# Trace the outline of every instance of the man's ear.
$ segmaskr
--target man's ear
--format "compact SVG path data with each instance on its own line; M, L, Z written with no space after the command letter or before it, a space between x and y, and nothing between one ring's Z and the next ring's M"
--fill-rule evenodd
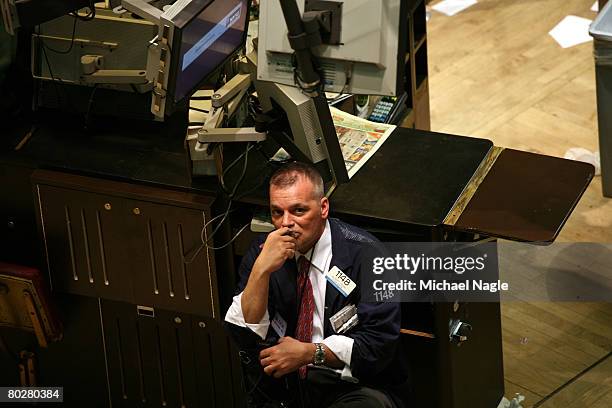
M322 197L320 203L321 212L321 216L323 219L327 219L329 214L329 201L327 197Z

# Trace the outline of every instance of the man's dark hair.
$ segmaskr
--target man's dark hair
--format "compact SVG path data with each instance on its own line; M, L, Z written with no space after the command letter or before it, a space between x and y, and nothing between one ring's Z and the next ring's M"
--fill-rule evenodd
M270 187L274 186L282 189L294 185L300 177L305 177L313 184L314 188L313 193L317 199L324 197L324 185L323 180L319 172L312 165L302 162L298 162L296 161L282 166L277 170L272 175L269 183Z

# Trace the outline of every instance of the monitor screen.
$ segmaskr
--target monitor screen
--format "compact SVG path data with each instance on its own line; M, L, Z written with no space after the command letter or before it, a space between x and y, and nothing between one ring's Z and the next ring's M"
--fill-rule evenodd
M174 43L180 47L177 56L173 97L175 103L180 101L192 94L206 77L212 73L231 55L244 45L248 18L248 0L212 0L201 11L190 19L178 22L177 26L181 26L179 43Z

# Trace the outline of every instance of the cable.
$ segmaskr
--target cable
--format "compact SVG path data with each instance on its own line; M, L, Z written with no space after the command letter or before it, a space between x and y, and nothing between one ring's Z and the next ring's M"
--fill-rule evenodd
M63 86L63 82L60 77L57 79L54 77L50 62L47 54L46 51L44 44L43 43L42 49L44 58L48 68L50 77L56 91L57 96L58 100L58 104L63 104L63 102L58 82L62 84ZM72 105L67 98L68 102L68 105L72 106Z
M64 91L65 101L62 97L58 83L65 84L60 77L55 78L46 49L53 53L65 55L70 53L74 47L75 41L77 21L79 20L84 21L89 21L96 17L95 1L90 1L89 12L86 16L80 16L77 11L69 14L74 17L74 18L70 44L66 50L59 50L49 46L45 42L40 31L40 24L37 28L38 39L40 42L44 58L49 71L49 74L56 90L58 100L58 104L66 104L70 110L74 110L72 103L68 95ZM94 93L95 93L95 86L90 99L87 114L89 116L89 110L91 106Z
M195 258L204 247L204 246L205 245L201 244L195 250L193 255L188 258L190 259L185 259L182 261L186 264L192 263ZM200 238L201 241L203 241L203 233L207 227L210 223L223 216L225 216L225 213L216 216L212 218L207 222L206 222L201 231Z
M69 13L74 19L71 37L71 41L68 49L62 51L53 48L44 43L41 37L40 39L42 46L55 53L60 54L66 54L70 53L73 48L75 40L77 20L85 21L89 21L96 17L96 11L93 0L90 6L88 15L84 16L80 16L77 12Z
M229 214L232 210L231 208L239 187L244 180L248 166L248 155L251 150L256 147L262 147L258 144L253 144L248 141L245 151L228 165L222 172L219 178L221 188L224 193L228 195L229 202L225 211L207 222L201 230L200 239L201 243L189 258L182 261L187 264L192 263L201 250L205 248L212 250L220 250L230 245L251 223L245 225L228 241L218 247L210 246L209 243L226 220ZM244 160L242 170L238 179L231 190L226 186L225 177L243 158ZM248 109L253 113L261 110L256 104L255 99L250 96L247 100ZM205 236L206 228L213 222L220 218L221 219L206 240ZM241 194L240 198L252 193L256 189L260 187L262 181L259 181L254 187ZM269 158L258 148L257 150L269 161ZM207 112L196 108L189 108L201 111ZM206 96L201 99L208 99Z
M237 200L249 195L261 187L261 186L266 180L269 176L270 174L266 172L261 172L257 182L253 187L239 195L234 198ZM265 154L264 157L266 157Z
M42 38L40 36L39 39L42 45L43 49L45 48L52 52L56 53L57 54L66 54L70 53L74 45L75 41L75 37L77 21L77 17L74 17L73 27L72 32L70 45L69 45L68 49L61 51L53 48L45 44Z
M240 185L244 180L248 166L248 153L255 147L248 141L246 150L228 166L222 173L220 179L222 185L225 193L228 194L229 202L227 207L224 213L217 215L203 225L200 235L201 243L190 257L186 259L184 257L183 262L186 264L191 264L204 247L210 250L220 250L230 245L250 224L250 222L242 227L231 239L218 247L210 246L209 243L214 237L224 223L232 209L233 200ZM225 185L223 178L228 170L229 170L239 162L244 157L244 161L242 171L237 181L230 192ZM205 236L207 227L213 222L221 217L221 219L206 240Z
M354 63L350 62L345 66L345 82L340 92L336 97L329 99L327 99L328 104L332 104L334 103L343 97L345 92L347 89L352 77L353 64Z
M238 188L245 178L248 165L248 154L253 147L250 142L248 143L247 144L247 148L245 151L244 156L244 160L243 169L241 174L238 180L234 186L230 195L230 200L233 199L236 193ZM225 170L222 172L222 176L225 176Z
M230 199L228 206L226 210L222 215L221 221L219 221L219 222L213 230L210 236L207 240L204 240L204 236L203 232L205 231L206 224L203 228L200 235L202 243L208 248L208 243L214 236L218 231L225 221L230 212L231 208L231 206L233 202Z
M69 14L82 21L89 21L94 19L96 15L95 0L91 0L93 1L90 1L90 5L88 6L89 10L88 14L84 16L80 16L77 11L70 13Z
M228 214L236 210L231 210L232 201L231 200L225 212L214 217L205 224L201 230L200 237L202 244L199 245L192 256L188 260L184 260L184 264L190 264L204 247L208 249L217 250L225 248L235 240L250 224L250 222L244 226L227 242L218 247L212 247L208 245L208 241L210 241L218 229L223 223L228 215ZM207 227L213 222L222 217L222 219L210 235L212 236L205 241L204 234ZM248 190L235 198L239 199L250 194L261 186L263 180Z
M230 195L230 202L222 220L218 225L217 228L224 222L229 212L232 202L231 200L234 198L238 187L243 180L246 173L247 166L248 162L248 152L253 148L252 147L248 147L244 154L245 156L245 161L243 167L243 171L238 182L236 184ZM231 240L227 242L219 247L206 247L215 250L224 248L233 242L250 224L250 221L238 231ZM240 195L240 198L245 196L251 193L261 186L262 182L260 181L259 183L249 190ZM210 240L216 231L216 228L211 235ZM203 237L201 233L201 238L203 242Z
M207 245L207 249L218 250L223 249L233 243L238 236L248 227L250 226L250 222L247 222L234 236L234 237L224 244L218 247L211 247Z
M55 87L58 100L58 104L65 104L69 110L75 111L74 107L70 98L65 89L60 93L60 86L57 84L65 85L64 81L59 77L55 78L48 55L46 51L49 48L41 37L40 28L40 24L37 29L38 38L41 44L41 48L44 58L49 71L49 75L54 86ZM63 99L61 93L63 93L65 98L65 102Z
M252 145L248 141L246 151L239 156L228 166L224 169L220 177L220 182L222 190L232 199L237 187L241 182L245 172L246 172L246 163L243 167L243 172L240 178L232 192L230 193L226 187L224 178L227 172L228 172L244 157L246 162L248 159L248 152L256 145Z
M205 224L201 231L200 237L203 244L199 246L195 253L191 258L189 262L185 261L185 263L191 263L195 257L205 246L209 249L217 250L225 248L235 240L250 224L250 222L244 226L227 242L218 247L211 247L207 244L214 235L217 230L223 223L229 213L235 210L230 210L232 202L231 200L229 206L224 213L218 215ZM267 175L266 173L259 173L264 175L253 187L239 195L231 198L239 199L249 195L256 190L260 188ZM211 237L207 240L204 239L204 234L206 227L220 217L223 217L217 226L217 228L212 232ZM257 150L261 153L261 148ZM264 155L268 160L270 159Z
M239 186L242 182L246 174L246 170L248 166L248 153L251 149L251 144L249 142L245 151L240 157L244 156L244 163L242 172L239 178L234 187L229 195L229 203L223 217L216 227L212 232L210 237L205 242L203 239L203 234L201 234L202 241L205 246L210 249L215 249L208 246L208 241L210 241L214 236L226 219L229 214L233 200ZM222 178L225 174L225 170L222 174ZM226 247L225 243L222 247ZM235 239L235 237L231 240Z
M84 127L87 129L89 126L90 117L91 109L93 105L95 93L98 88L98 84L95 84L91 93L89 99L85 116L85 122Z

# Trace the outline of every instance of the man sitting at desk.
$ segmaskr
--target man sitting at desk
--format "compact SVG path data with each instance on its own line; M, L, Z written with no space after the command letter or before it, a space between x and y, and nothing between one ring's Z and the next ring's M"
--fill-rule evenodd
M295 406L316 407L401 407L393 390L406 380L403 359L399 358L400 305L396 303L368 303L360 301L360 252L364 245L375 243L376 239L363 230L329 217L329 202L323 192L323 182L319 173L312 166L295 162L281 168L272 175L269 186L271 217L276 230L255 240L244 257L239 271L240 277L237 293L225 317L229 329L241 350L258 348L246 361L257 360L267 377L262 374L255 386L261 386L273 377L285 380L276 382L276 387L283 388L295 379L302 403L293 402ZM333 327L330 319L347 305L356 305L356 316L353 327ZM336 276L338 269L357 285L347 296L326 280L327 271L333 271Z

